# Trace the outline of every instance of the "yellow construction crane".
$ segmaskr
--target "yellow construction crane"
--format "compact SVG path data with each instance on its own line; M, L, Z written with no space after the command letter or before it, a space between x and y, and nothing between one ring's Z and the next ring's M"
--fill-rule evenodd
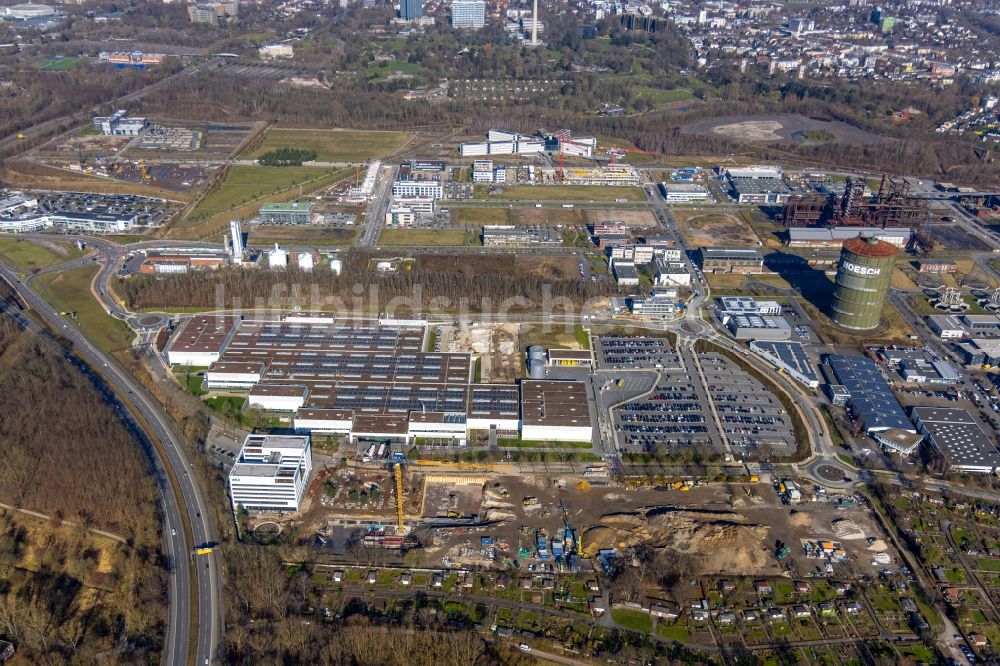
M397 462L394 466L396 490L397 520L397 534L402 535L404 532L404 509L403 486L403 478L402 465Z

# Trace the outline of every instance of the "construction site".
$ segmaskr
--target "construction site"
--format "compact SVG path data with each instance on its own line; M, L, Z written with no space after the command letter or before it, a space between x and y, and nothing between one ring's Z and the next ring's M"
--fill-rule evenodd
M482 382L511 382L522 375L523 366L518 339L520 326L516 324L463 324L456 326L436 326L433 348L435 352L462 353L471 353L477 357L478 371Z
M375 467L352 462L316 479L310 492L322 496L306 513L304 527L322 536L324 542L393 549L417 547L410 535L418 534L422 561L429 565L573 571L598 567L602 560L638 546L650 546L689 557L698 564L696 574L813 576L819 571L840 576L870 575L898 563L862 499L850 494L804 493L792 502L780 489L786 482L770 484L766 478L740 483L673 482L654 487L625 488L601 479L564 478L542 470L479 470L434 471L425 464L375 463Z
M641 186L641 174L636 168L629 165L613 163L607 166L587 167L560 167L563 182L572 185L617 186Z

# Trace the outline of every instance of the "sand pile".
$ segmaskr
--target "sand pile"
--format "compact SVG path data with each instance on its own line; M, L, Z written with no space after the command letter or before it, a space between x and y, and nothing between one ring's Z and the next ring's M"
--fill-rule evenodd
M865 534L857 524L847 519L840 519L832 522L833 530L837 538L841 540L861 540L865 538Z
M513 520L516 516L514 512L513 504L507 500L506 491L500 487L485 487L481 508L487 521L496 521Z
M764 526L748 522L739 513L724 511L701 511L672 507L658 507L642 512L605 514L599 523L584 533L583 542L587 551L592 554L603 548L620 548L647 542L657 547L685 554L692 554L702 558L703 573L725 573L733 575L751 575L760 571L769 564L766 544L768 529Z

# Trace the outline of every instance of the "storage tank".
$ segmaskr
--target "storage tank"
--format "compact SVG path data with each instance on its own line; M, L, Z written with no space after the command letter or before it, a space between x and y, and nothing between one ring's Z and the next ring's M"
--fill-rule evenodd
M528 350L528 357L529 361L534 360L538 360L544 363L545 355L545 349L540 345L531 345Z
M834 322L845 328L860 330L869 330L877 327L885 304L897 251L894 245L874 238L858 236L844 241L838 266L830 314Z
M537 359L529 360L528 367L528 374L530 379L545 379L545 370L544 361Z

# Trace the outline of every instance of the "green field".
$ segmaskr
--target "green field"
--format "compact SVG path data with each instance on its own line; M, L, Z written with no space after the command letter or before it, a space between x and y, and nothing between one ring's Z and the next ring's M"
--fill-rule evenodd
M79 61L75 58L59 58L36 62L33 66L42 71L56 71L54 72L73 70L77 65Z
M98 265L88 265L69 271L52 273L38 277L36 282L43 285L42 293L49 302L60 311L74 311L78 314L76 320L66 318L67 323L78 325L92 342L106 352L122 351L130 347L133 336L127 324L108 315L93 295L90 288L93 279L99 270Z
M666 90L662 89L641 86L637 86L632 88L633 97L651 100L653 104L660 105L680 101L687 101L695 98L691 90L685 89Z
M509 220L509 209L505 208L455 208L455 219L457 223L466 226L504 225L512 223Z
M611 612L612 618L616 624L624 628L644 633L648 633L652 631L652 620L650 615L644 612L626 609L613 609Z
M317 130L283 129L274 128L268 131L260 145L249 157L255 158L277 148L287 147L311 149L317 151L317 161L336 162L361 162L394 152L404 145L410 137L406 132L398 132L335 130Z
M690 633L686 625L676 623L670 624L661 620L657 624L656 631L657 635L665 639L682 642L688 642L690 639Z
M645 195L643 189L636 187L611 187L576 185L516 185L506 186L488 196L493 199L530 200L541 201L614 202L620 198L630 202L640 202L645 201ZM480 188L476 187L477 196L482 196Z
M412 63L405 61L384 61L368 67L365 71L365 77L372 80L376 80L385 79L392 75L398 74L412 76L420 76L427 72L424 67L418 63Z
M13 237L0 237L0 258L20 269L27 270L34 270L70 261L82 255L75 245L67 243L58 243L54 242L42 244Z
M321 168L309 167L274 167L252 166L232 166L229 171L222 185L205 196L192 211L188 219L194 220L203 219L286 189L330 175L330 171Z
M457 246L466 245L469 237L464 230L458 229L387 229L381 232L378 243L381 246L390 246L394 247L407 246Z

